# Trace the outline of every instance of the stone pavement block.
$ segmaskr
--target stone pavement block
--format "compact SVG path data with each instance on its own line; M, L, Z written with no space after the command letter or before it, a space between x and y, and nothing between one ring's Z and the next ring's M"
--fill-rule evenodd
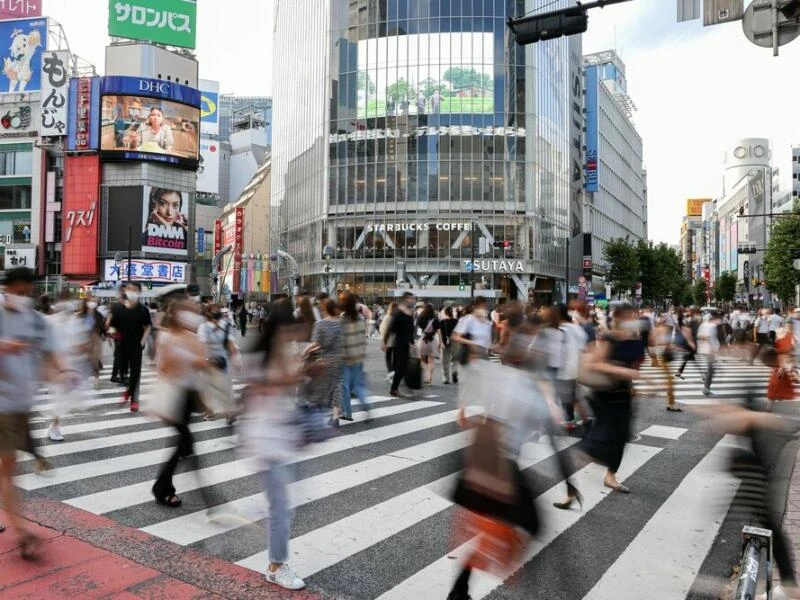
M156 571L136 564L121 557L104 553L101 557L51 572L14 587L11 593L16 599L31 598L79 598L83 600L98 600L123 591L135 584L160 575Z
M221 600L221 597L207 592L187 583L172 578L166 575L161 575L152 579L128 588L127 593L133 598L140 600L160 600L167 597L171 600Z

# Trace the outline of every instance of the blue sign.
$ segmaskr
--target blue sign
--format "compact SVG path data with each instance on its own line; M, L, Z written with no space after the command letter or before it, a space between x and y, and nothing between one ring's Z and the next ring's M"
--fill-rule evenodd
M27 19L0 21L0 46L3 50L3 69L0 75L0 93L29 92L41 90L42 54L47 47L47 19L38 18L36 19Z
M218 110L219 94L215 92L201 91L201 103L200 107L201 111L201 121L205 123L211 123L216 124L218 121Z
M599 188L598 181L599 158L598 154L599 142L599 108L598 103L599 87L598 66L594 65L586 67L586 141L585 190L589 192L597 192Z
M205 228L198 228L197 233L197 251L200 255L205 252Z
M118 76L108 76L103 78L101 89L101 95L122 95L165 99L200 108L201 104L201 94L199 90L173 82L156 79Z
M67 144L67 151L97 151L99 147L100 129L100 105L99 101L100 85L100 77L92 77L90 78L72 78L69 82L68 109Z

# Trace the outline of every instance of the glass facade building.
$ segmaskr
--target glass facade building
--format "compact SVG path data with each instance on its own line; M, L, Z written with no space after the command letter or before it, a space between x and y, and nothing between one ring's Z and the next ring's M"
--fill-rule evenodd
M311 291L349 289L368 299L390 297L409 285L422 295L466 296L473 271L479 292L492 297L555 299L564 296L568 251L571 283L580 272L583 173L581 47L579 35L520 48L506 26L506 19L555 3L542 0L295 0L278 3L276 26L272 203L280 207L280 237L271 244L291 254L298 263L303 286ZM334 251L328 262L321 256L326 245Z

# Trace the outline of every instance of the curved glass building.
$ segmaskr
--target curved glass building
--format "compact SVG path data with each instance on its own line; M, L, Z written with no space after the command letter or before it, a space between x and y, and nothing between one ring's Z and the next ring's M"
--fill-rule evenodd
M507 18L558 5L546 0L282 0L277 5L274 86L273 204L280 216L272 245L293 255L299 266L303 287L312 291L349 289L368 299L390 297L409 287L422 296L453 298L468 296L473 271L478 292L489 296L550 301L564 296L568 260L573 285L581 271L583 113L580 36L518 47L506 25Z

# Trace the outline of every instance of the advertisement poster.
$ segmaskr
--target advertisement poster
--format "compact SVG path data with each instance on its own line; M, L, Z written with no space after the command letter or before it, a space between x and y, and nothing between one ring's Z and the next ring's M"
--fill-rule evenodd
M100 151L132 151L155 155L159 154L192 160L198 160L199 128L199 109L167 100L142 97L115 95L107 95L102 98L101 111L102 129L100 139Z
M68 108L68 70L70 59L69 52L65 50L47 51L43 53L41 82L42 86L41 101L41 111L39 133L43 136L62 136L66 134L66 128Z
M201 99L200 111L201 117L201 131L203 135L218 135L219 131L219 83L214 81L200 79Z
M142 234L142 251L156 253L184 256L188 255L189 224L187 215L189 208L189 194L175 190L144 186L145 195L143 219L144 227Z
M40 17L42 14L42 4L43 0L0 0L0 20L15 19L31 17Z
M99 232L100 177L101 171L99 156L86 154L82 155L66 155L65 160L64 192L62 206L62 273L68 275L96 274L98 267L97 263Z
M213 194L219 194L220 149L219 142L203 137L200 142L200 166L197 172L197 181L196 188L198 192Z
M178 47L195 48L196 43L197 6L195 0L109 0L109 21L108 32L110 36L154 42Z
M0 21L0 39L2 43L3 69L0 78L0 93L27 92L41 90L42 53L47 44L47 19L25 19L23 20Z
M355 92L358 118L447 113L492 113L494 109L494 49L492 32L457 32L406 35L374 38L358 42L358 54L357 71L349 76L355 87L345 86L349 95ZM344 101L339 104L351 106L352 102ZM396 57L387 63L386 56Z

